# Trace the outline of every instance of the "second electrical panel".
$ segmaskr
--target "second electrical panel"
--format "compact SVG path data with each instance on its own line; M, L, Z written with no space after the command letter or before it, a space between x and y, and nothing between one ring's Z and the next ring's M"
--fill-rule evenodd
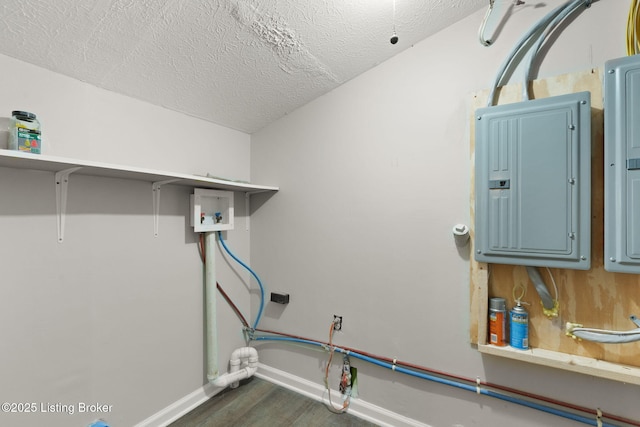
M633 273L640 273L640 55L606 61L605 68L604 86L605 92L605 246L604 266L607 271Z
M590 269L590 201L591 131L590 92L573 94L478 109L476 113L475 181L476 189L475 259L481 262L580 269Z

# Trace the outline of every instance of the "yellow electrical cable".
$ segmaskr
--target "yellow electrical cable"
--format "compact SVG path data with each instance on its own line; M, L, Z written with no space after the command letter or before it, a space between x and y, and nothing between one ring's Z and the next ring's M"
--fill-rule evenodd
M636 54L640 53L640 2L637 0L633 0L633 4L635 4L633 20L634 20L634 48Z
M631 56L640 53L640 0L632 0L629 11L627 23L626 41L627 55Z

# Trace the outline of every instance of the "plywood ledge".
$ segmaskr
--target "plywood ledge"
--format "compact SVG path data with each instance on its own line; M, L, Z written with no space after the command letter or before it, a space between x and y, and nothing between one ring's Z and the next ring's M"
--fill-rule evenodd
M534 348L527 350L519 350L509 347L501 347L490 345L478 345L478 349L481 353L495 355L521 361L570 371L621 382L640 385L640 368L632 366L617 364L591 358L547 350Z
M472 258L470 262L470 341L483 353L636 385L640 385L640 342L612 345L584 342L579 343L563 336L556 322L550 322L537 302L536 292L523 266L479 263ZM640 274L609 273L604 268L604 117L602 87L603 69L595 69L532 82L536 99L585 91L591 91L592 158L591 207L591 248L592 266L590 270L554 269L544 272L556 279L561 316L565 320L577 320L592 328L623 331L630 327L628 315L640 313ZM513 285L525 284L529 290L529 343L534 350L525 351L487 345L488 298L503 297L511 300ZM477 120L473 114L469 116L471 180L470 187L470 207L472 246L475 238L475 127ZM521 98L521 85L510 85L501 88L500 103L519 102ZM471 112L486 105L488 90L472 96Z

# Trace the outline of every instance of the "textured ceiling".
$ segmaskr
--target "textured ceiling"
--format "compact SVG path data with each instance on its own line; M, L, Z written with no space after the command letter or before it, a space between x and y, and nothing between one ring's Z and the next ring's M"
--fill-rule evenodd
M249 133L255 131L451 24L488 5L488 0L394 0L376 0L114 0L2 0L0 7L0 53L16 58L106 89ZM394 46L389 41L395 27L399 40Z

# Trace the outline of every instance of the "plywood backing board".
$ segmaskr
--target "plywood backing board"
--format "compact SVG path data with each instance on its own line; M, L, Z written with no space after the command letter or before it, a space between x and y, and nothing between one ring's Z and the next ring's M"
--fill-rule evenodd
M488 297L502 297L507 299L509 308L513 306L512 287L519 282L527 287L527 294L523 300L532 304L526 307L530 315L530 346L543 352L555 352L559 354L573 355L631 367L640 367L640 342L621 344L604 344L575 340L565 335L565 322L581 323L586 327L624 331L637 328L628 317L633 314L640 316L640 275L606 272L603 265L604 235L604 141L602 75L601 68L532 82L532 92L535 99L585 91L591 92L592 122L592 221L591 225L592 241L592 268L586 271L562 269L539 269L552 295L554 291L550 275L555 279L559 294L559 317L550 319L543 314L539 298L523 266L477 263L472 256L470 277L471 307L471 342L480 346L482 351L495 354L500 352L486 349L488 304ZM503 87L499 92L498 104L518 102L522 99L522 85L516 84ZM474 236L474 156L475 114L471 119L471 226L472 241ZM486 106L489 90L476 93L472 99L472 113L478 108ZM506 357L518 358L517 353Z

